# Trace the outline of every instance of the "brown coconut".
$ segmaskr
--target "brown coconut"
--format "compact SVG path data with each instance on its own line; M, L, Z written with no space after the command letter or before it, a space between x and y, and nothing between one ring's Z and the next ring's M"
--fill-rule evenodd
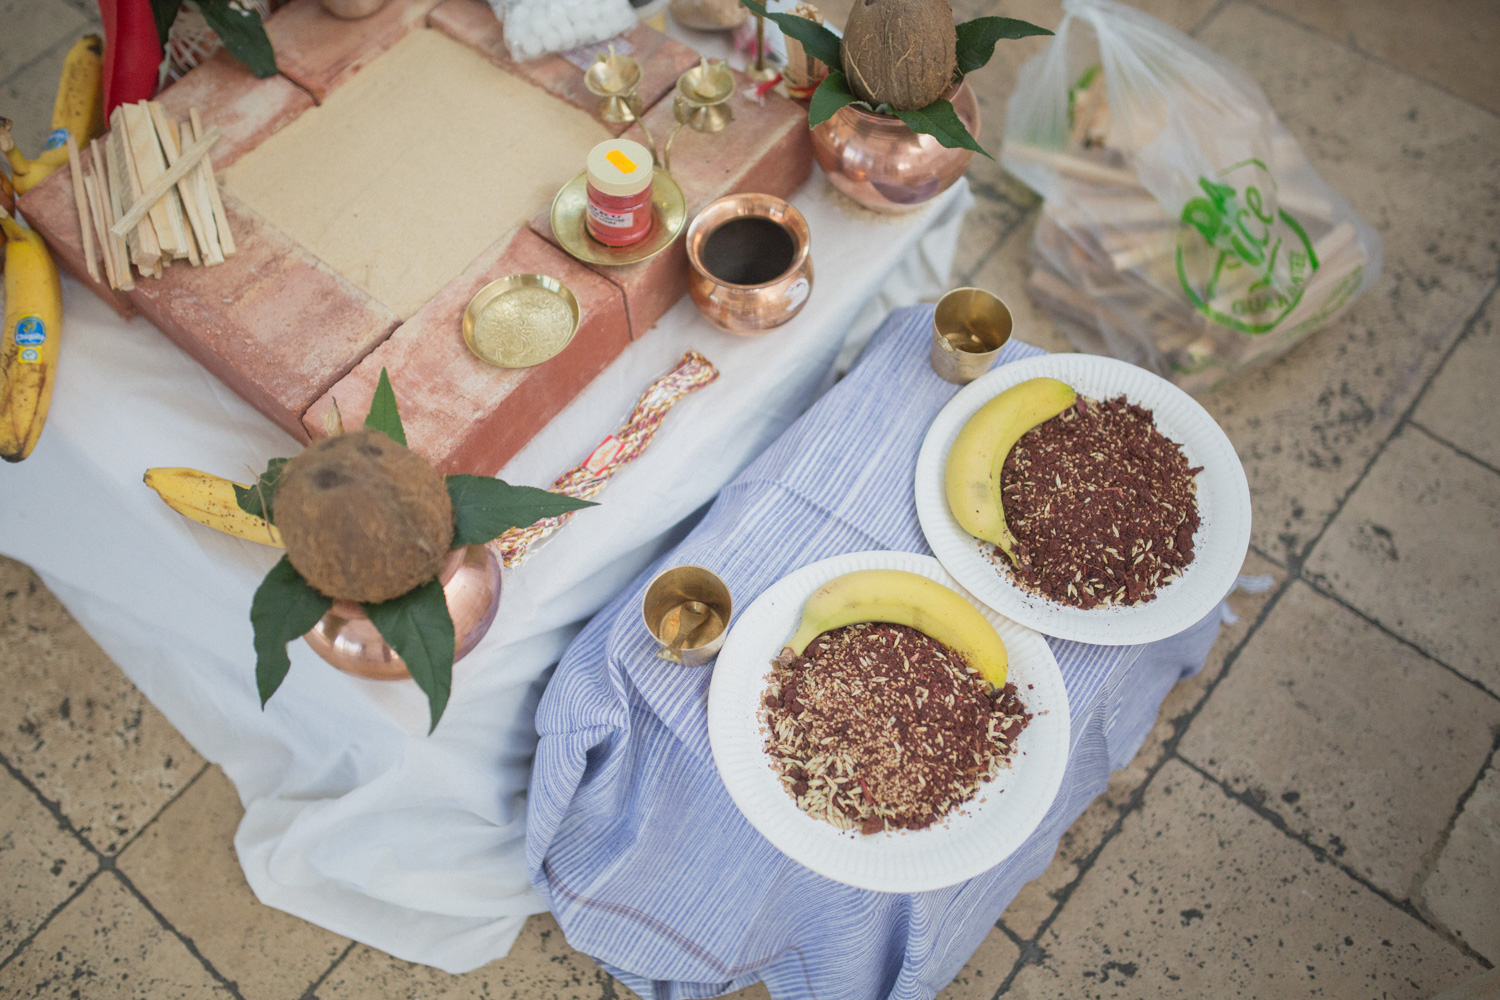
M402 595L435 576L443 565L454 534L454 514L444 480L425 459L379 432L367 429L335 436L313 445L286 464L275 492L274 515L290 563L314 589L329 597L376 604Z
M856 0L848 17L841 48L843 69L853 93L873 105L887 104L894 110L916 110L941 97L953 83L956 72L956 27L949 0Z

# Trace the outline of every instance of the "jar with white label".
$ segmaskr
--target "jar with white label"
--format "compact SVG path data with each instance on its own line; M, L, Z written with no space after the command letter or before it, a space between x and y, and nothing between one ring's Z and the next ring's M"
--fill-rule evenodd
M653 219L651 204L653 176L652 155L644 145L627 139L612 139L599 143L590 153L587 160L587 232L597 241L611 247L630 246L646 238L652 229Z

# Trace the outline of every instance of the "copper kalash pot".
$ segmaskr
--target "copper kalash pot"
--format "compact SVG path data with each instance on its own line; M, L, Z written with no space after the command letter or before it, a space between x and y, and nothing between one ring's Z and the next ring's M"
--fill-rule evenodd
M472 650L487 632L497 612L501 589L501 567L497 557L489 545L475 545L453 549L438 576L442 586L455 634L455 663ZM405 663L383 639L359 603L339 599L304 638L316 653L339 670L363 678L375 680L403 680L410 676Z
M860 204L879 212L900 212L917 208L954 184L965 172L973 155L972 150L943 147L934 136L913 132L901 119L848 104L812 131L814 158L836 188ZM981 125L978 103L965 80L944 95L977 141Z

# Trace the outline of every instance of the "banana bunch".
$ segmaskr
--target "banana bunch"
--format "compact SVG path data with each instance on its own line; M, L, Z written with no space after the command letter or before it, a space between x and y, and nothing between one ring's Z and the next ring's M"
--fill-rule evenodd
M1012 448L1025 433L1074 405L1078 396L1066 383L1050 378L1034 378L1003 391L978 410L961 429L950 450L945 468L945 492L950 509L960 526L971 535L996 545L1015 563L1015 539L1006 522L1001 489L1002 468Z
M52 129L43 152L34 159L27 159L16 147L10 133L11 121L0 117L0 149L9 161L16 191L24 194L69 160L65 143L70 134L81 148L104 132L103 109L103 41L98 35L85 35L73 45L65 59L53 110Z
M0 457L15 463L30 455L41 434L47 416L56 376L61 330L62 299L59 273L40 235L16 222L8 213L0 212L0 225L7 237L5 248L5 306L3 331L0 335Z
M950 588L918 574L897 570L862 570L839 576L820 587L807 600L798 630L786 644L799 656L813 639L825 632L860 622L892 623L914 628L959 654L992 685L1002 687L1008 672L1008 655L1003 642L989 621L965 598Z
M236 483L228 479L194 469L177 467L160 467L146 470L144 483L154 490L170 508L201 524L244 539L282 548L280 532L265 520L241 509L237 502L235 488L248 489L247 485Z

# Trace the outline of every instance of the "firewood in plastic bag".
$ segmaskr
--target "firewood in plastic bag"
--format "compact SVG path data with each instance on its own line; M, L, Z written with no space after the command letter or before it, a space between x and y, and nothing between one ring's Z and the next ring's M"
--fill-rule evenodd
M1334 319L1379 276L1382 248L1375 231L1316 172L1252 78L1220 56L1145 14L1109 0L1065 0L1063 20L1046 49L1023 66L1008 106L1000 161L1046 200L1032 243L1035 272L1028 287L1078 348L1139 363L1196 392L1283 353Z

